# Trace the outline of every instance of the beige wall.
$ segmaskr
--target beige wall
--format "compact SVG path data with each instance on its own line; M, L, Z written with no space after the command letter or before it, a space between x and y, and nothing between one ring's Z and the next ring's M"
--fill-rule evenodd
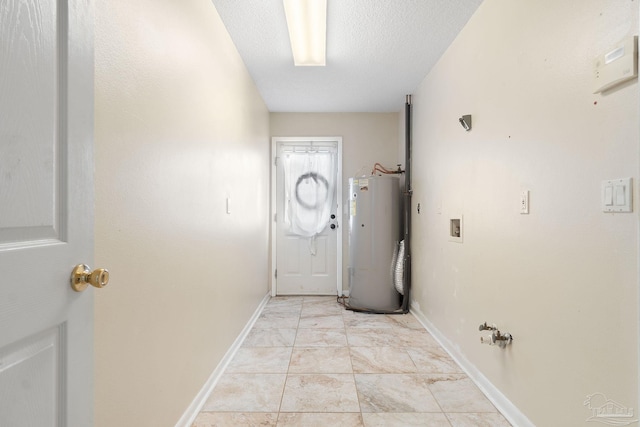
M602 0L564 1L486 0L414 94L414 204L422 203L422 213L413 215L414 304L451 344L511 400L531 421L540 426L581 426L592 413L582 405L588 394L599 392L638 413L638 202L634 213L604 214L601 208L601 180L633 176L638 188L639 168L639 109L637 80L600 96L592 94L592 58L611 49L621 38L638 33L638 2ZM478 325L486 320L515 335L514 344L506 350L480 345ZM448 242L448 219L455 214L464 214L464 244ZM530 215L519 214L520 190L530 190ZM463 114L473 114L473 131L466 133L456 120Z
M320 136L341 136L343 140L343 189L347 189L349 177L370 173L374 164L379 162L388 167L395 167L399 163L404 163L404 157L400 161L396 149L398 142L398 113L270 113L270 134L275 137ZM348 289L348 275L347 271L348 263L348 217L342 213L343 250L343 289ZM343 206L347 206L347 192L343 191Z
M96 387L95 400L96 426L174 426L268 292L268 227L269 133L268 112L210 0L119 0L96 3L96 264L111 269L111 284L96 294ZM226 214L226 197L231 197L232 214Z

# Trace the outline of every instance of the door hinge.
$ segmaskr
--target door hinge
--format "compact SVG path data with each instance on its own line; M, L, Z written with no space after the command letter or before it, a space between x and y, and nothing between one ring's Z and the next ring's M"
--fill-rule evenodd
M277 166L278 161L278 157L276 156L274 159L274 165Z
M277 222L277 214L278 213L274 214L273 221L276 222Z
M276 269L274 274L274 278L277 279L277 269Z

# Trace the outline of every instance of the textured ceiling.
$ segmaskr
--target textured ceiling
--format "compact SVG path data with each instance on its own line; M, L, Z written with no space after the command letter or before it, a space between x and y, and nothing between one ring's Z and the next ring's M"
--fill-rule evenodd
M406 95L414 91L479 6L482 0L328 0L327 17L327 65L323 67L294 67L282 0L212 0L270 111L275 112L394 112L402 109Z

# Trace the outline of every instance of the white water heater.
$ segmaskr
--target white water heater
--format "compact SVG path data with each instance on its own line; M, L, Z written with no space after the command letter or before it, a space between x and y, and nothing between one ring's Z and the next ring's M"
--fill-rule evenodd
M401 305L401 296L396 290L394 284L394 253L402 236L401 201L398 176L368 176L370 177L349 178L349 307L356 309L385 312L398 310Z

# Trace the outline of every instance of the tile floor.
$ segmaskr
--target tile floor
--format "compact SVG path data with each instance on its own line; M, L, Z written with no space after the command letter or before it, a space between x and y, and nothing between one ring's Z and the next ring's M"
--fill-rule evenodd
M375 315L348 311L338 304L335 297L279 297L271 299L207 400L192 427L234 426L301 426L305 427L408 426L460 427L475 426L499 427L511 426L474 384L412 315Z

